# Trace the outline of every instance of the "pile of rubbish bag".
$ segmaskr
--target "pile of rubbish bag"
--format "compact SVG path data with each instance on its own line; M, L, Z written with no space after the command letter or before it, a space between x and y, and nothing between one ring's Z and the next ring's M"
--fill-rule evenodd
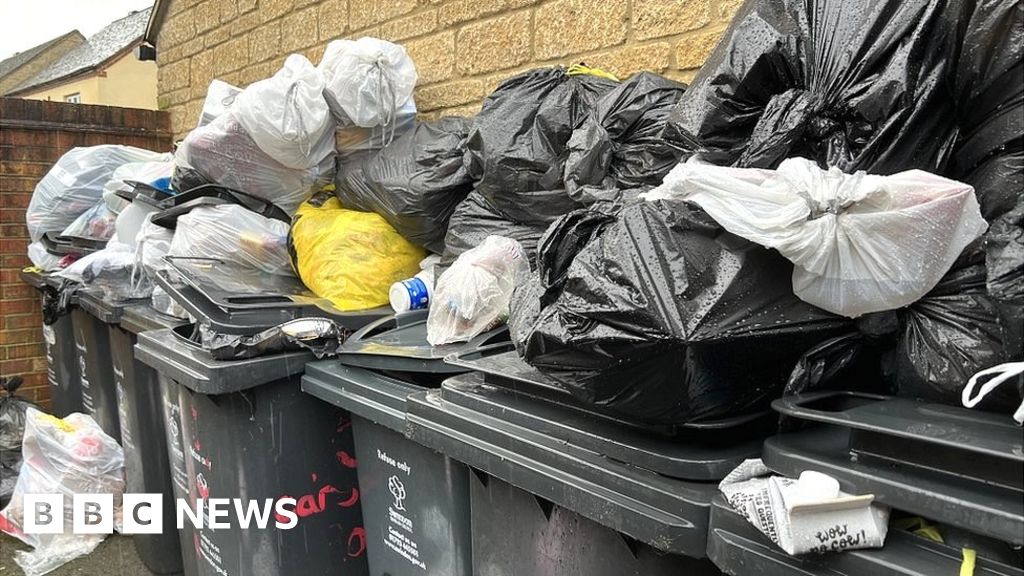
M762 410L783 394L843 386L957 405L970 376L1024 355L1024 200L1019 190L1024 183L1024 44L1016 3L875 0L864 5L836 0L749 0L689 86L648 71L622 79L583 64L531 69L500 82L474 117L416 120L416 66L402 46L374 38L331 41L318 64L292 54L274 75L242 89L217 80L210 84L199 122L172 155L114 146L74 149L40 183L27 214L35 264L118 299L144 298L181 316L154 280L182 259L209 259L247 271L230 282L231 291L269 294L259 283L292 282L339 314L391 306L398 312L428 308L428 339L434 346L464 341L507 321L519 356L591 406L645 425L677 425ZM287 333L279 329L242 339L203 331L206 348L227 358L261 353ZM987 396L980 408L1005 411L1024 390L1024 382ZM85 240L107 247L98 251L81 248ZM345 337L326 323L323 332Z

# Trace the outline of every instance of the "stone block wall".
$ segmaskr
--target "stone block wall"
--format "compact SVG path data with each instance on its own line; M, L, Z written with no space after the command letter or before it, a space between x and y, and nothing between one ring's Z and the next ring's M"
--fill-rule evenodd
M404 45L416 63L419 77L415 98L420 112L428 118L448 114L475 114L482 99L507 77L536 66L582 63L606 69L623 78L645 69L686 81L692 77L711 51L742 2L737 0L163 0L169 5L157 38L160 107L169 111L175 137L181 137L197 122L208 83L215 77L242 86L273 74L291 52L303 53L317 64L327 43L336 38L380 37Z

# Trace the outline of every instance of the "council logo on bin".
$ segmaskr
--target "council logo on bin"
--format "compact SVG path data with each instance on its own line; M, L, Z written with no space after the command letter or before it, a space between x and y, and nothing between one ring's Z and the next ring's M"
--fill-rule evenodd
M394 475L389 478L388 482L389 490L395 500L394 504L394 508L401 511L405 511L404 505L404 501L406 497L406 493L404 485L396 475Z

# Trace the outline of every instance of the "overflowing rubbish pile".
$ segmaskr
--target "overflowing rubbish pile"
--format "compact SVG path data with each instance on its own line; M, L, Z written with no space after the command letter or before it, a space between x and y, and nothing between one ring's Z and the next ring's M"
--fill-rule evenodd
M414 63L401 46L371 38L331 42L318 65L292 54L273 76L241 89L217 80L210 85L199 123L170 154L111 145L68 151L39 183L28 210L29 256L38 268L116 301L140 301L196 326L189 337L217 361L240 360L299 350L334 356L352 332L390 312L425 314L426 343L438 348L472 341L507 323L516 360L563 394L557 402L647 431L681 429L766 413L778 399L840 391L1024 416L1024 230L1024 52L1020 2L919 0L749 0L690 86L647 71L623 79L584 65L533 69L502 81L473 118L416 119ZM854 549L883 546L890 509L845 492L831 476L779 478L771 461L749 460L721 485L730 505L757 525L771 511L772 527L759 527L790 555L824 551L808 534L840 520L866 532ZM194 301L196 293L222 306L212 312ZM821 513L790 518L803 505Z

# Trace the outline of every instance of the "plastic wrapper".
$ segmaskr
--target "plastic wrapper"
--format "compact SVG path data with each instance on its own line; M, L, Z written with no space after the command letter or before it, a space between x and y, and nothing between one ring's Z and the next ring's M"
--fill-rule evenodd
M437 253L442 252L449 219L457 206L472 189L473 182L463 162L463 144L472 122L464 118L448 117L433 123L419 123L409 132L401 136L380 151L349 167L342 166L337 177L336 194L345 207L378 213L401 234L414 243Z
M986 270L983 254L979 251L965 257L962 263L949 272L931 292L899 313L901 327L895 351L887 357L885 369L900 396L959 406L962 389L972 375L984 369L1021 357L1022 348L1008 348L1013 344L1004 340L997 304L986 289ZM981 405L980 409L1012 412L1021 399L1017 391L1007 385L989 395Z
M199 123L197 127L205 126L226 112L242 89L215 78L209 85L200 115Z
M295 218L288 241L299 277L309 289L319 296L328 299L340 310L359 310L388 305L390 285L404 279L419 271L418 263L427 255L423 249L409 242L377 214L344 209L336 198L330 198L321 207L305 203Z
M398 111L411 100L417 77L415 65L402 46L380 39L369 37L363 37L356 40L334 40L327 45L318 68L325 79L326 88L324 94L335 115L343 125L350 123L365 128L394 125Z
M305 349L310 350L318 358L336 355L349 335L347 330L330 319L322 318L299 318L251 335L219 334L204 326L199 327L201 345L217 360L238 360L287 351Z
M303 55L291 54L285 61L282 69L269 78L253 83L236 96L230 111L262 151L281 164L291 169L304 170L320 165L325 159L334 155L333 132L334 122L323 94L325 86L324 77Z
M101 200L87 211L83 213L62 232L61 236L80 238L99 241L108 240L114 236L117 216L108 206L105 201Z
M290 214L294 214L300 204L332 180L335 172L334 156L328 155L318 164L305 169L290 168L277 161L262 150L238 121L234 113L230 111L215 119L211 124L192 130L175 151L175 171L171 186L182 193L205 184L215 184L251 195L273 203Z
M785 158L799 156L851 173L860 170L880 175L916 168L942 174L956 136L955 111L951 78L959 45L957 29L968 3L939 0L750 0L738 11L731 25L670 116L664 136L694 152L701 152L711 164L772 169Z
M538 244L548 225L521 223L506 219L478 192L474 191L469 194L466 199L457 205L449 221L442 261L443 266L450 265L458 256L479 245L489 236L500 236L513 239L520 243L528 263L533 268ZM561 195L561 190L555 193Z
M571 74L562 68L540 68L523 73L504 81L485 99L467 143L470 172L479 182L477 190L504 218L517 222L538 225L548 224L563 214L578 207L566 192L563 180L568 141L575 127L583 120L600 97L616 86L616 81L592 74Z
M853 322L810 305L793 295L791 283L792 265L777 253L727 233L699 208L686 202L664 201L634 203L617 211L601 205L564 216L547 231L539 248L537 274L514 294L509 324L516 350L529 363L562 384L580 400L638 423L673 425L763 409L780 394L792 369L803 353L824 340L848 333Z
M209 258L232 262L271 274L293 276L287 244L289 225L281 221L264 217L237 205L226 204L222 205L198 207L180 217L167 255L180 257Z
M966 247L988 229L970 186L915 169L883 177L860 172L848 175L835 168L823 170L804 158L785 159L776 170L748 169L712 166L694 157L672 169L662 185L641 197L649 199L671 198L695 202L729 232L777 251L794 263L793 290L798 297L828 311L850 317L909 306L934 287Z
M513 239L490 235L478 246L464 253L437 279L427 320L427 339L430 344L436 346L463 341L467 341L505 321L513 290L529 275L529 268L523 248Z
M679 161L683 151L677 146L661 137L669 112L685 92L685 85L650 72L642 72L630 78L601 97L572 134L567 145L569 152L565 164L565 186L570 196L579 202L588 204L596 200L615 200L622 189L633 189L660 184L664 177Z
M14 560L28 576L41 576L78 557L90 553L106 536L101 534L50 534L25 534L22 529L24 521L23 494L61 494L64 499L65 527L72 526L73 494L114 494L114 507L119 510L125 486L123 451L114 439L107 435L91 417L78 413L59 419L29 407L27 412L23 445L23 462L11 502L0 513L0 530L33 547L31 552L14 551Z
M120 192L131 192L135 189L131 182L142 182L148 184L158 183L162 181L169 181L174 169L172 153L165 153L159 161L131 162L118 167L103 188L103 199L111 211L118 215L128 205L128 201L116 194Z
M102 145L90 147L76 147L64 154L36 186L26 213L27 226L33 243L39 241L45 232L62 232L83 213L92 208L102 199L104 187L119 167L130 162L162 161L167 155L127 146L115 145Z
M973 4L972 14L962 22L966 27L955 74L957 117L960 132L948 175L974 185L986 219L992 220L1013 208L1024 187L1024 3L1019 0L981 0Z

